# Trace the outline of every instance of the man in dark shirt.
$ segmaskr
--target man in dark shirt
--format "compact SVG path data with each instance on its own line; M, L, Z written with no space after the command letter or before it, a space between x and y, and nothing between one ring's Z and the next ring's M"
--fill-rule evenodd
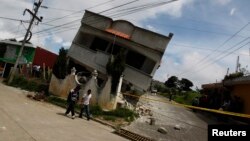
M68 105L67 109L65 113L65 115L68 115L70 111L72 115L72 119L76 118L75 117L75 114L74 109L75 105L79 99L79 90L82 88L78 85L75 89L72 89L69 93L67 100Z

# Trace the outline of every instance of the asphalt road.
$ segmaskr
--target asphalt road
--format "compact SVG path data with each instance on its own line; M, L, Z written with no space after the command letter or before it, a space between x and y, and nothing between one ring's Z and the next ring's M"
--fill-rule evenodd
M167 99L160 96L150 95L152 94L146 94L140 98L139 104L151 110L154 116L143 116L139 118L129 126L126 129L153 139L161 141L207 141L207 124L214 124L218 122L205 115L200 113L196 113L189 109L183 107L179 107L174 105ZM165 128L168 134L162 134L157 131L161 127ZM150 118L155 118L155 125L150 125ZM163 100L166 102L159 102ZM176 130L176 126L179 130Z
M10 87L0 83L0 141L85 141L122 141L126 139L112 133L113 129L96 122L77 118L73 120L73 119L64 116L65 109L43 102L38 102L27 98L26 96L27 92L16 88Z

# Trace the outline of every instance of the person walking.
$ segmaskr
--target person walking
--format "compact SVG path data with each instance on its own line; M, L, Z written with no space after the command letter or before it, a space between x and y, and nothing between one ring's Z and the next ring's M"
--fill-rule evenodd
M92 96L91 91L91 90L90 88L87 92L87 94L84 94L82 98L81 102L83 102L83 105L80 112L79 117L80 118L82 118L83 111L85 111L87 119L88 121L90 118L89 107L89 103Z
M66 117L69 113L70 112L71 112L72 118L73 120L75 117L75 112L74 110L76 102L79 100L79 91L81 88L79 85L73 89L69 92L69 94L67 98L67 105L68 103L67 109L65 113Z

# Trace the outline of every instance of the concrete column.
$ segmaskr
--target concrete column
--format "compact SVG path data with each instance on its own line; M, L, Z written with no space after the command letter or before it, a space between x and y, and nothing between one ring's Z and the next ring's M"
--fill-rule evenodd
M121 75L119 81L119 83L117 89L116 96L119 96L120 94L122 84L123 80L123 77L125 76Z
M121 75L119 80L119 84L118 85L116 94L115 101L113 109L116 109L117 105L118 100L119 102L119 97L121 93L119 92L121 92L121 88L123 80L124 75Z

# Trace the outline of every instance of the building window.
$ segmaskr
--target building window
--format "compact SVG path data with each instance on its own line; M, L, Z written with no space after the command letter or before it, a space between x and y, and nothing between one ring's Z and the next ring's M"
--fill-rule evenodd
M88 48L90 47L93 40L94 40L94 36L92 35L80 32L79 32L75 40L74 41L75 43L81 45L85 47L89 47Z
M156 62L148 58L145 59L147 60L145 60L143 65L141 69L142 71L148 74L151 74L155 66Z
M96 37L95 38L92 43L90 47L90 49L97 51L98 50L105 51L108 46L109 42L100 38Z
M3 58L6 51L6 45L2 44L4 45L0 45L0 58Z
M120 52L121 48L124 48L116 44L114 45L112 44L109 48L107 52L110 54L111 54L111 51L113 55L116 55Z
M126 64L133 67L137 69L141 69L141 68L143 65L146 58L145 56L136 52L129 50L126 57Z
M126 56L126 64L142 71L143 72L148 73L146 74L151 74L155 66L156 62L148 58L141 54L134 51L129 50Z

